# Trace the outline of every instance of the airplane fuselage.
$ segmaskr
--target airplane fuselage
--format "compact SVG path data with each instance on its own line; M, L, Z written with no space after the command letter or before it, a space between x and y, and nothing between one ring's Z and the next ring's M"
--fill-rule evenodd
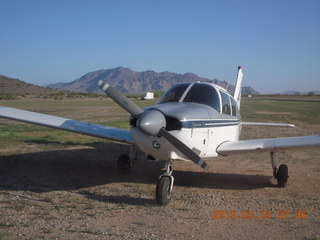
M160 100L158 104L144 110L156 110L161 112L166 118L166 130L177 138L189 147L203 159L209 159L218 156L216 149L221 143L228 141L235 141L239 139L241 128L241 116L233 98L226 90L214 84L206 83L194 83L190 84L185 84L182 88L180 83L167 91ZM160 160L183 160L188 161L185 156L164 138L156 136L152 136L142 133L135 125L135 120L131 118L131 130L132 136L140 149L151 159ZM168 100L168 96L180 85L180 96L172 101ZM203 91L202 98L192 99L192 96L198 96L201 89Z

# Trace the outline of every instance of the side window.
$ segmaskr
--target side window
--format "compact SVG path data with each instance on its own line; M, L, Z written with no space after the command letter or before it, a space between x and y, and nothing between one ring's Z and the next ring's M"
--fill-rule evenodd
M220 91L222 102L222 114L226 114L231 115L231 109L230 105L229 96L223 92Z
M236 116L237 114L237 105L235 101L232 97L230 97L232 110L232 116Z
M209 85L200 83L195 83L189 91L186 96L183 100L183 102L192 102L207 105L211 107L217 111L220 112L220 102L218 93L215 88Z

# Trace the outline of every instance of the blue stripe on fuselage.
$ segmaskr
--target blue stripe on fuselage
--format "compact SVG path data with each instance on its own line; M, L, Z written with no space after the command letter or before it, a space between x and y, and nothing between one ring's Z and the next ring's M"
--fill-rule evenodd
M242 120L238 119L230 120L201 120L181 121L182 125L182 128L205 128L218 127L235 126L240 124Z

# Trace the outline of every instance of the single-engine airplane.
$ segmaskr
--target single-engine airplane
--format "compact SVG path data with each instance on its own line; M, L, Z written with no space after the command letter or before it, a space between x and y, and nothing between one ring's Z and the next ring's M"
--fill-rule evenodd
M161 98L157 105L152 106L142 109L132 101L105 82L99 80L98 84L101 89L130 114L130 131L53 116L6 107L0 107L0 117L64 130L130 144L131 148L129 155L121 155L118 160L117 167L119 173L126 174L136 161L138 148L144 152L149 160L167 160L165 173L160 176L156 188L156 202L160 205L167 205L170 200L174 182L172 162L175 160L192 161L205 170L210 169L205 160L215 157L254 152L270 151L273 174L279 187L285 187L288 179L288 166L283 164L277 167L275 156L277 151L282 150L315 147L320 147L320 135L310 136L277 138L246 140L239 140L242 126L252 125L261 126L295 127L290 124L242 122L240 112L241 89L243 74L242 68L239 66L234 96L232 96L223 88L212 83L197 82L191 83L180 83L170 88Z

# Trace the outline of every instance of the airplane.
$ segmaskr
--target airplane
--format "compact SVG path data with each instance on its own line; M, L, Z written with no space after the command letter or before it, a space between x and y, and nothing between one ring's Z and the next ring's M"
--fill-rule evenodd
M83 134L119 142L127 143L131 146L129 155L124 154L119 157L117 163L117 169L120 174L127 174L134 165L137 159L137 148L146 154L147 160L166 160L166 170L159 178L156 187L156 201L158 205L166 205L171 201L174 182L172 161L180 160L193 162L205 170L209 169L206 161L215 157L256 152L270 152L273 175L279 187L286 187L288 179L288 165L282 164L277 168L276 159L276 152L284 150L294 150L304 148L314 148L320 146L320 135L261 139L239 140L242 126L256 126L295 127L291 124L271 123L243 122L240 114L241 90L243 75L242 67L238 67L238 71L235 91L233 96L225 89L212 83L203 82L181 83L173 86L162 96L157 104L146 108L142 109L124 95L108 84L100 80L97 84L104 92L130 114L130 131L126 130L38 113L0 106L0 117Z

